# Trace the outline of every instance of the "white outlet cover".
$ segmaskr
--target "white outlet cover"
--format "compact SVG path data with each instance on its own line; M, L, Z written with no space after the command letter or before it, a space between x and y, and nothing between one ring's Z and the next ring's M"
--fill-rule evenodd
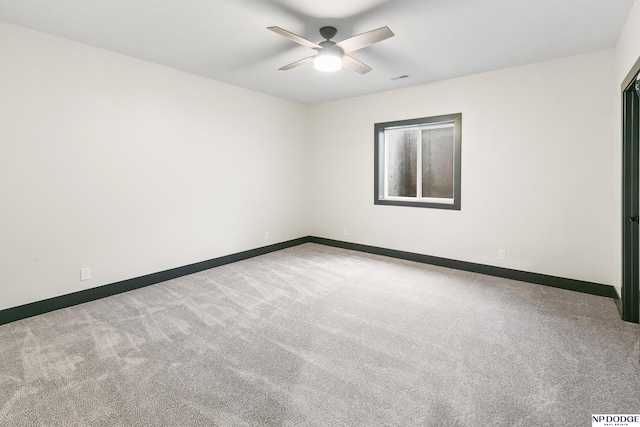
M91 278L91 272L90 268L86 267L88 268L81 268L80 273L80 279L81 281L88 280Z

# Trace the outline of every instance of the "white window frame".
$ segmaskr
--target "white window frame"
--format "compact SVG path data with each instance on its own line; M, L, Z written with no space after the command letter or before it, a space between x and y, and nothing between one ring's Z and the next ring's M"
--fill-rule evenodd
M461 113L383 123L376 123L374 127L375 131L375 195L374 204L424 207L459 210L461 209L460 205L461 153ZM422 150L421 131L427 129L435 129L449 127L454 129L453 183L454 193L453 198L438 198L422 197ZM389 165L385 141L388 133L400 129L404 130L415 129L419 136L417 146L417 163L416 168L417 172L416 197L390 196L388 190L387 170Z

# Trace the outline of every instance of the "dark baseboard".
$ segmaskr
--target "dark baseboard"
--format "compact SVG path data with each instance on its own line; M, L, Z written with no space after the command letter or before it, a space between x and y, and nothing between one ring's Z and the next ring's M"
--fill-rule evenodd
M151 274L64 295L11 308L0 311L0 325L41 314L95 300L151 285L216 267L276 251L309 242L310 237L296 239L258 248L200 262Z
M15 307L0 311L0 325L45 313L133 290L227 264L310 242L330 246L423 263L543 285L613 298L620 311L621 309L620 298L613 286L541 274L455 260L414 253L329 239L309 236L204 261L110 284L105 285Z
M613 286L548 275L517 270L438 257L390 249L316 237L310 237L310 242L331 246L379 255L402 259L483 274L554 287L612 298L617 298L617 292Z
M614 288L615 295L614 295L613 299L619 312L621 317L624 321L623 312L623 310L622 301L616 289Z

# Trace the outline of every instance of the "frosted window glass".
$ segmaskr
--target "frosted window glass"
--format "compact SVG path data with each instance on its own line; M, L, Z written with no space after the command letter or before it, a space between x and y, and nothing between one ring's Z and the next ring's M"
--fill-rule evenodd
M387 167L386 172L387 174L388 196L413 197L417 197L417 142L418 132L415 130L396 130L387 132L386 141Z
M454 194L454 131L453 127L443 127L445 128L428 129L422 130L422 197L443 198L453 198Z

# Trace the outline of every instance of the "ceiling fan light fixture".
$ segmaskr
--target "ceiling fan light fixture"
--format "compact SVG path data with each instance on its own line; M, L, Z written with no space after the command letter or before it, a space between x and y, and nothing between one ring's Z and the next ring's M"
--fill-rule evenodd
M331 40L338 31L335 27L327 26L320 28L320 34L326 40L316 43L281 28L276 26L266 28L303 46L316 50L316 55L307 57L284 66L278 70L289 70L313 62L315 69L324 72L334 72L344 67L345 68L363 75L371 71L372 68L347 54L349 53L364 48L381 41L394 36L393 32L386 26L351 37L338 43Z
M332 52L322 52L314 57L314 68L319 71L326 72L334 72L342 68L342 56L336 52Z

